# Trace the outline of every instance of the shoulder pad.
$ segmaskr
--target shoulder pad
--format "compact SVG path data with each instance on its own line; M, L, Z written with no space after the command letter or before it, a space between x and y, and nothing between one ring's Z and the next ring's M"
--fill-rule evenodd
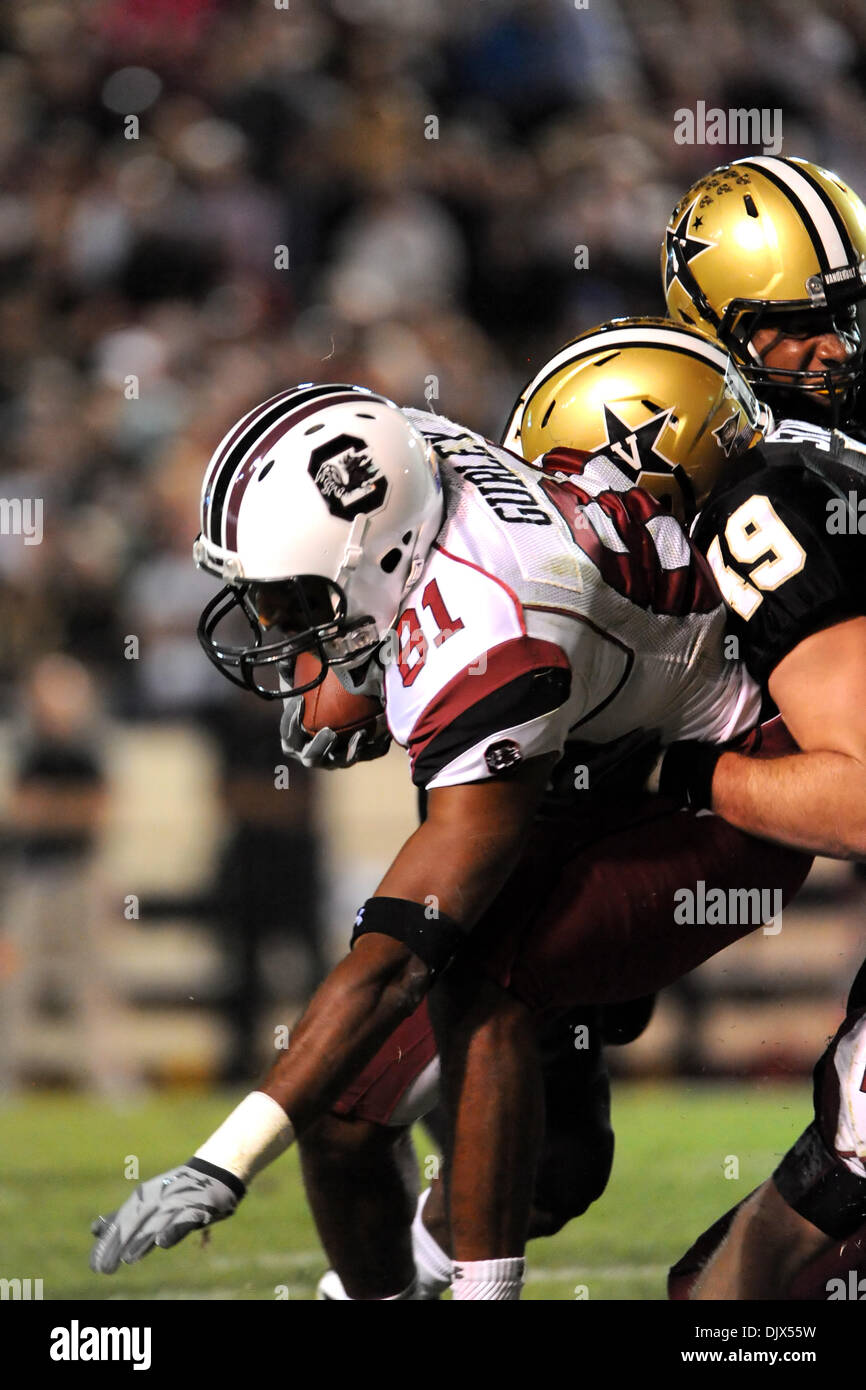
M834 494L847 500L848 493L858 487L866 488L866 444L839 430L828 431L805 422L784 420L765 440L760 447L760 458L769 467L783 467L800 466L807 472L816 475Z

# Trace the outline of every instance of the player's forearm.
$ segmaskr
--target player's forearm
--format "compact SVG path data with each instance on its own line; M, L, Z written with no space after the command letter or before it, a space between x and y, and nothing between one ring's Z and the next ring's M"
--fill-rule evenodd
M341 961L319 988L292 1036L290 1046L276 1061L261 1089L275 1100L290 1116L295 1132L300 1132L326 1110L372 1057L391 1032L419 1004L427 986L427 970L401 943L379 936L360 937L352 953Z
M285 1137L279 1123L288 1116L293 1137L319 1118L359 1073L398 1024L418 1005L433 978L461 946L466 927L474 922L506 880L530 822L550 761L539 759L525 766L513 782L460 786L432 793L428 819L404 845L373 897L364 905L365 915L354 949L322 983L294 1032L289 1049L277 1060L251 1107L254 1126L261 1120L261 1151L267 1153ZM240 1113L236 1122L232 1118L196 1155L241 1177L264 1166ZM233 1149L244 1150L236 1162Z
M866 857L866 765L842 753L814 751L773 759L762 759L726 752L716 764L712 785L712 809L740 829L799 848L841 859Z
M220 1177L225 1169L246 1184L263 1168L279 1156L307 1126L321 1116L369 1060L401 1020L417 1005L428 983L425 966L401 944L388 938L370 936L359 939L354 952L338 965L317 992L292 1037L290 1047L273 1066L263 1086L247 1097L197 1151L194 1158L206 1160Z

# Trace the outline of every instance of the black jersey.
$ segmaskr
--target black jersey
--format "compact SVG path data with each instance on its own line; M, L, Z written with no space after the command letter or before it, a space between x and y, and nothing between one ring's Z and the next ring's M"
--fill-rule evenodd
M708 559L729 609L730 630L739 638L739 654L756 680L763 685L776 665L808 635L845 619L866 613L866 447L850 436L787 420L748 456L750 468L747 477L714 492L693 527L693 539Z

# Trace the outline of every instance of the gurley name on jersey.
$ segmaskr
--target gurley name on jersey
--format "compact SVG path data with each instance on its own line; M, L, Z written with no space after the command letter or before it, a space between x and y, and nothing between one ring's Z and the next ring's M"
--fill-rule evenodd
M498 777L529 757L563 753L570 739L603 745L637 729L656 730L665 742L683 738L725 740L753 724L760 694L742 666L723 657L724 609L705 566L676 523L610 459L561 451L531 465L443 417L406 411L439 455L446 504L445 520L424 567L397 616L394 658L385 671L386 711L392 734L409 752L415 783L430 788Z
M857 525L839 527L838 516L850 512L852 496L866 496L866 450L859 441L839 431L829 431L805 422L783 421L749 457L755 467L736 486L714 494L693 527L693 538L708 559L730 611L729 624L739 641L740 654L755 678L764 684L777 664L807 636L844 619L866 613L866 542Z
M482 439L463 434L456 437L441 433L427 436L441 458L450 460L455 472L478 489L479 493L501 520L507 523L523 523L548 526L553 524L551 517L538 506L530 490L510 468L505 466L494 450ZM470 461L461 463L460 456L469 453ZM484 456L485 462L479 465L479 455Z

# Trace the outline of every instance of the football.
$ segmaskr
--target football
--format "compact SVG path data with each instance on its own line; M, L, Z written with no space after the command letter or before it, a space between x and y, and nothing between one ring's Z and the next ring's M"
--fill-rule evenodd
M380 702L370 697L348 693L333 671L329 671L322 683L311 690L304 696L303 727L309 734L314 734L328 727L336 732L350 734L362 728L371 727L382 710ZM295 682L300 685L314 679L321 667L318 657L308 651L297 657L294 674Z

